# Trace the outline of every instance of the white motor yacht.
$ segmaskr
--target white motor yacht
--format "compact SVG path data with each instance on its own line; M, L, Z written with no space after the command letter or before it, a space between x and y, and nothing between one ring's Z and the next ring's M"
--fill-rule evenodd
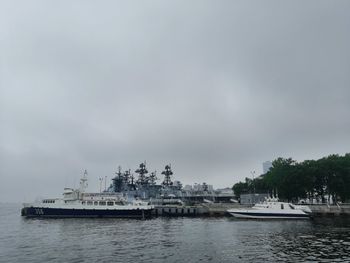
M256 219L309 219L311 210L306 206L297 206L290 203L283 202L279 202L276 198L270 198L262 203L255 204L252 208L238 209L231 209L227 210L228 213L237 218Z

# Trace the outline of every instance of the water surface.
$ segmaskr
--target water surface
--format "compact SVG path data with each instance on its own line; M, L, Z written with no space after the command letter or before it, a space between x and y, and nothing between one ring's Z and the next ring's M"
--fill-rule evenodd
M157 218L149 220L105 219L27 219L20 216L20 204L0 204L0 262L261 262L265 261L274 262L278 261L293 262L350 262L350 220L345 218L309 220L287 220L261 221L257 220L249 221L230 218Z

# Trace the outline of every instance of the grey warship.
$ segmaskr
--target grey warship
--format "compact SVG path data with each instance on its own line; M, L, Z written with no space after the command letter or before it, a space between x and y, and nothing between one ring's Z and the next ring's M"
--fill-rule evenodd
M182 205L186 204L189 205L210 202L230 202L234 197L233 192L223 193L222 189L214 190L211 186L206 183L198 184L183 187L183 185L179 180L174 180L173 176L174 174L170 163L166 165L161 173L163 180L159 183L156 182L160 180L157 176L157 170L149 172L146 166L146 162L142 162L136 170L132 174L131 169L125 170L123 173L121 165L118 168L114 178L112 178L112 182L105 191L109 193L117 193L122 195L128 200L138 199L147 201L153 204L158 205L175 204Z

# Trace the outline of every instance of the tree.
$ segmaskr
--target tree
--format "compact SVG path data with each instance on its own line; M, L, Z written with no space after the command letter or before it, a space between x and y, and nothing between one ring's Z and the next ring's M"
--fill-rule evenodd
M344 202L350 199L350 152L342 156L336 155L332 155L316 160L306 160L299 163L290 158L278 158L273 161L271 169L264 175L253 180L246 178L244 182L236 183L232 188L238 198L243 193L253 192L254 189L257 193L267 192L273 195L278 195L280 199L285 199L289 201L295 201L300 198L319 198L324 202L327 196L328 202L332 196L333 201L339 200Z

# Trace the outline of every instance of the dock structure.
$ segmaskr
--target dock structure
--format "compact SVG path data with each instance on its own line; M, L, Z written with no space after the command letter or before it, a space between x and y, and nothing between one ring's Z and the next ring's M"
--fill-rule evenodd
M203 216L207 213L206 212L202 207L198 206L156 206L153 212L154 216L171 217L186 217Z
M252 206L250 205L243 205L236 203L207 203L201 205L206 208L208 216L227 216L229 215L227 211L227 210L237 208L248 208Z
M332 216L350 216L350 203L347 203L345 204L330 205L326 204L315 204L309 205L310 210L311 209L313 217Z
M188 205L156 205L153 211L153 216L160 217L218 217L229 216L227 210L235 208L248 208L252 205L245 205L229 203L202 203L204 204ZM309 206L312 212L312 217L316 218L319 217L349 216L350 216L350 204L334 205L319 204L317 205L311 205Z
M238 204L226 203L211 203L209 204L200 204L191 206L171 205L159 205L155 206L153 213L154 216L169 217L192 217L196 216L200 217L213 216L228 216L227 210L232 208L236 208L240 207L242 208L250 206L243 206Z

